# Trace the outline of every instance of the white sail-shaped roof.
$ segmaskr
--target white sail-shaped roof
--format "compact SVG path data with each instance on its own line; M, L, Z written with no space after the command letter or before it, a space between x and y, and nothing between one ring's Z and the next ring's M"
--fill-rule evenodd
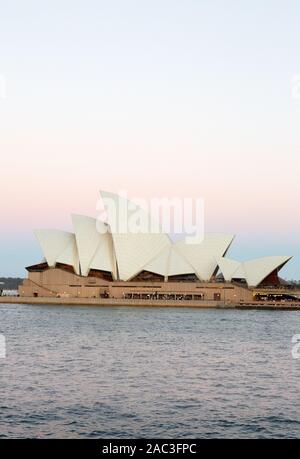
M243 263L243 267L245 272L247 284L254 287L258 285L270 274L277 269L281 269L292 257L288 256L271 256L248 261Z
M45 258L49 267L55 267L58 257L66 250L68 246L74 242L74 234L69 232L62 231L53 229L38 229L40 230L35 230L35 234L38 240L43 252Z
M74 233L73 235L72 233L72 239L67 246L59 256L57 257L56 262L58 263L62 263L68 265L73 266L74 270L76 274L80 274L79 263L79 259L76 242Z
M125 198L112 193L101 192L107 215L107 223L88 217L80 215L72 215L75 234L69 232L57 230L36 230L35 234L40 244L46 261L49 267L55 267L57 263L73 266L75 272L84 276L88 276L91 269L111 272L113 279L128 281L144 270L159 274L165 277L195 273L200 280L209 281L219 267L226 281L234 279L245 279L249 286L256 287L274 271L282 268L292 257L286 256L276 256L241 262L225 258L225 255L235 236L224 234L206 234L201 243L189 243L182 241L173 244L168 235L164 233L157 222L141 207Z
M107 212L107 221L110 227L112 235L117 262L119 278L125 281L130 279L142 271L147 264L153 259L167 246L171 244L169 237L158 229L158 225L153 221L148 213L140 207L125 198L112 193L101 191L101 195ZM155 231L151 230L155 227Z
M222 257L227 251L234 238L234 235L218 234L206 234L202 242L198 244L189 244L184 241L180 241L176 243L176 247L181 254L185 257L187 261L191 264L200 280L209 281L216 270L218 266L217 260Z
M92 260L90 264L90 269L94 269L111 272L113 279L117 279L117 275L116 262L113 244L112 236L107 227L103 222L98 221L97 224L98 232L100 229L100 234L98 247Z
M144 270L149 271L153 273L158 274L162 276L167 276L169 261L171 249L171 245L162 249L156 257L144 266Z
M167 277L177 275L191 274L195 272L193 268L180 253L178 253L174 245L169 245L164 248L155 258L146 265L144 267L145 270Z
M244 267L244 263L239 263L239 265L236 271L233 273L232 278L233 279L246 279L246 275Z
M218 265L222 273L225 280L227 281L231 281L233 277L239 278L240 277L238 272L241 267L241 263L240 262L235 260L229 259L223 257L218 260ZM244 275L242 275L241 278L244 278Z
M287 256L271 256L251 260L243 262L222 258L218 262L219 267L223 275L225 280L230 281L233 279L245 279L248 285L254 287L258 286L264 279L277 269L279 270L293 257Z
M98 246L99 242L99 233L97 232L96 219L85 216L79 215L72 215L72 219L77 245L80 263L81 273L83 276L87 276L90 268L90 264L94 256Z
M113 248L111 236L106 226L103 222L99 222L95 219L90 217L79 215L72 215L72 219L78 251L80 263L81 273L83 276L87 276L91 268L100 270L109 271L114 275L116 274L113 252Z
M189 274L195 274L195 271L191 264L179 253L175 246L171 247L167 276L171 276Z

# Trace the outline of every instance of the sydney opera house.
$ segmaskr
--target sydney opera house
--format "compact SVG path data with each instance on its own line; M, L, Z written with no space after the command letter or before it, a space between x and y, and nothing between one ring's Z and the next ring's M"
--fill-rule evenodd
M106 221L100 221L83 215L72 215L73 232L69 232L52 229L39 229L35 233L43 254L42 261L26 268L28 275L19 288L19 295L25 297L92 298L105 298L129 300L149 300L242 303L252 302L258 299L267 300L290 298L287 288L279 276L279 271L292 258L288 256L272 256L240 262L226 257L235 236L228 234L205 234L201 242L192 244L182 240L174 242L163 232L150 232L136 233L120 231L114 227L112 219L117 217L109 214ZM101 192L102 198L107 197L116 203L115 207L117 216L121 198L111 193ZM134 204L130 210L142 214L146 212Z

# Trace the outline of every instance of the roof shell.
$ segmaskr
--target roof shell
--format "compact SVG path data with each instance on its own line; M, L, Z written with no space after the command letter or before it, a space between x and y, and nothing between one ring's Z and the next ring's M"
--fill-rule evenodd
M68 265L73 266L74 270L76 274L80 274L79 259L76 241L74 233L72 239L67 246L59 256L57 257L56 262L58 263L62 263Z
M226 258L223 257L218 260L218 264L221 271L225 280L227 281L231 281L235 273L237 272L241 265L242 264L238 261Z
M124 281L129 280L144 270L146 265L158 255L165 247L170 246L171 242L168 236L164 233L160 232L156 222L153 221L149 213L131 201L112 193L101 191L101 196L105 203L110 203L107 207L107 219L112 235L117 263L119 278ZM145 222L145 225L140 232L140 224ZM151 232L152 226L157 232Z
M195 273L194 269L188 261L179 253L174 245L169 245L164 248L157 256L144 267L145 270L161 275L165 277L179 275L190 274Z
M226 281L230 281L233 279L245 279L248 285L254 287L258 286L261 282L275 270L279 270L293 257L287 256L270 256L268 257L259 258L242 262L224 258L219 259L218 264L221 271Z
M247 284L250 286L256 287L258 285L270 274L276 269L280 270L292 257L288 256L270 256L268 257L260 258L248 261L243 263L243 267L245 272Z
M218 263L217 260L225 255L234 238L234 235L222 234L205 234L203 241L198 244L189 244L184 241L178 241L175 245L178 250L192 266L199 279L205 281L209 281L218 267Z
M34 231L34 233L38 240L43 252L45 258L49 267L54 267L58 259L64 252L68 247L73 245L74 241L74 234L69 232L53 229L38 229ZM72 265L76 263L75 259L69 259L72 261Z
M112 238L108 226L104 223L93 218L86 216L73 214L72 217L79 257L82 276L87 276L91 268L112 272L114 278L116 275L116 269L113 248Z

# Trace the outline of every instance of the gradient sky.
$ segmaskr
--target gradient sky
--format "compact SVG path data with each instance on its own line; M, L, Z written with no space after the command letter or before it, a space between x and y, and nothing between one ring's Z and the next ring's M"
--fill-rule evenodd
M0 276L25 275L24 266L40 261L41 253L32 233L33 227L71 228L70 213L75 212L95 216L99 188L114 191L125 189L131 197L204 197L206 210L205 229L211 232L232 232L238 236L228 256L244 259L267 255L295 255L283 272L284 277L300 279L300 98L292 83L292 78L300 74L300 2L295 0L278 1L168 0L53 1L49 2L12 0L1 4L0 25L0 74L7 84L6 97L0 98L0 149L1 167L0 190Z

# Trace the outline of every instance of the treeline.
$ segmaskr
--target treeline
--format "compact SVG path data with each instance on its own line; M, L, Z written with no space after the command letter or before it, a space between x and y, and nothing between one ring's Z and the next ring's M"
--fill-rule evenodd
M16 290L23 280L22 278L3 277L0 277L0 290Z
M298 286L300 287L300 280L292 280L288 282L293 285Z

